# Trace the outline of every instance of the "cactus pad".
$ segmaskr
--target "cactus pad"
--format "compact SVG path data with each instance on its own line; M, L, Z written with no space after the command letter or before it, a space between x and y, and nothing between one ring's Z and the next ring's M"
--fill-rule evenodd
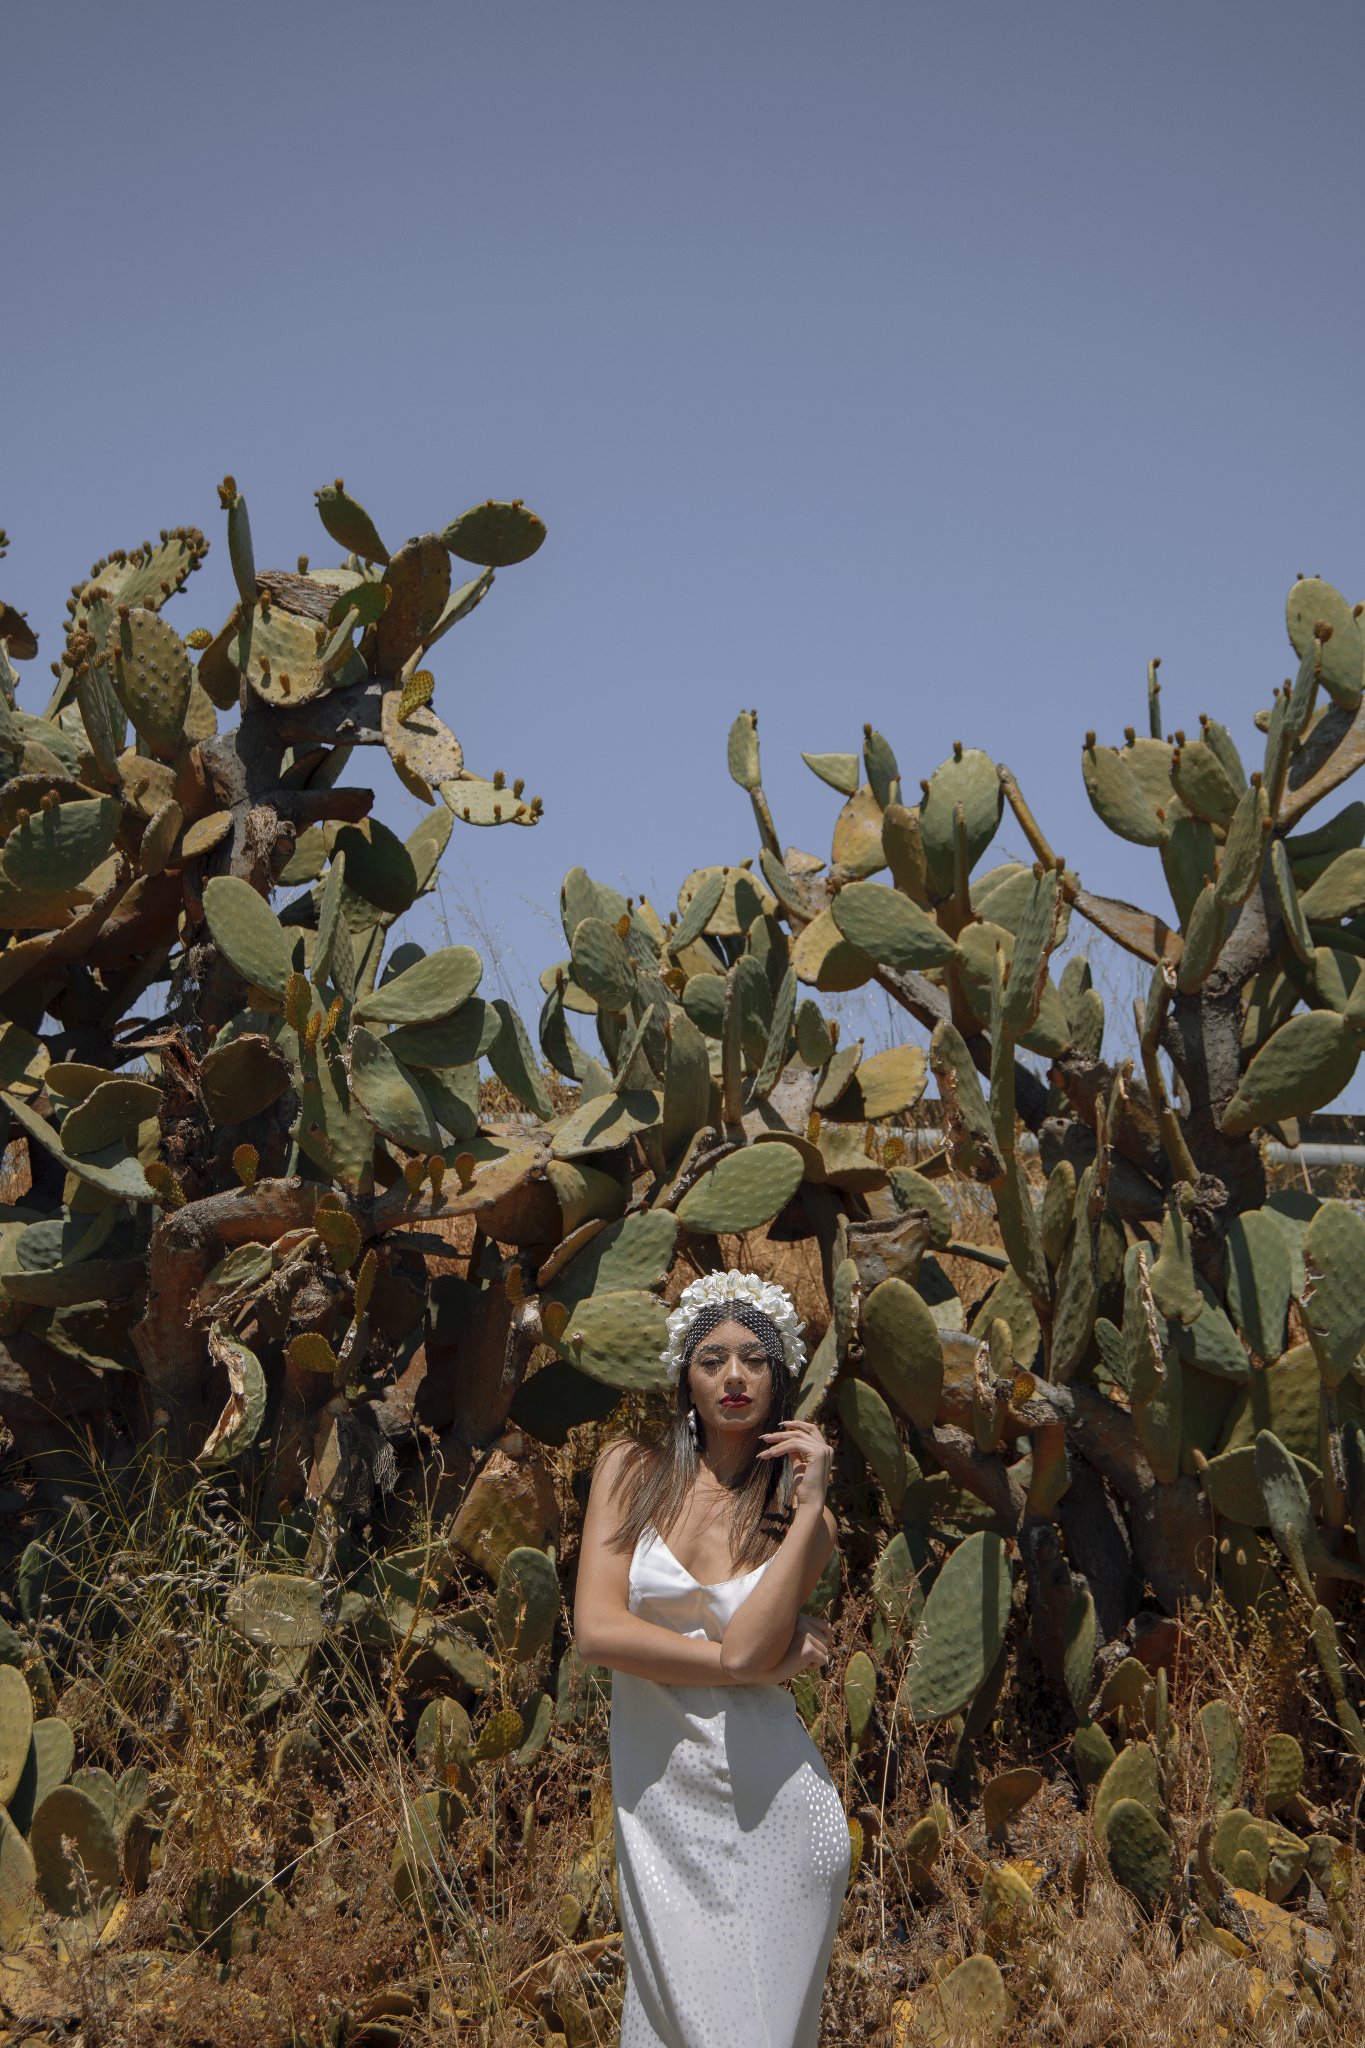
M622 1014L628 1007L635 988L635 967L624 941L615 926L600 918L589 916L580 921L573 934L571 954L574 976L580 987L605 1009Z
M1115 1877L1138 1901L1148 1913L1155 1913L1165 1896L1170 1882L1172 1866L1172 1840L1146 1805L1132 1798L1118 1799L1109 1813L1105 1842L1110 1867Z
M443 531L440 538L451 553L464 561L497 569L522 563L535 553L546 539L546 524L519 501L505 502L488 500L455 518Z
M390 1881L401 1904L417 1899L429 1906L438 1873L454 1852L450 1837L460 1805L456 1795L444 1790L422 1794L405 1804L390 1869Z
M1172 763L1172 784L1185 807L1194 817L1223 826L1227 824L1236 808L1241 792L1231 778L1214 748L1204 741L1192 741L1176 748Z
M67 1784L52 1790L35 1811L29 1837L38 1890L46 1906L65 1917L82 1916L90 1903L100 1913L121 1887L121 1866L117 1838L106 1814L89 1795ZM62 1838L70 1838L74 1844L74 1859L67 1857Z
M21 1832L28 1832L35 1809L50 1791L67 1780L74 1760L74 1738L68 1724L54 1715L34 1721L28 1755L18 1784L7 1801L10 1816Z
M402 840L378 819L368 817L362 824L345 826L335 835L334 850L345 857L345 889L388 916L397 916L409 909L419 892L419 882L412 854Z
M1365 848L1352 848L1342 853L1328 865L1304 892L1301 899L1304 917L1323 924L1358 916L1365 908Z
M868 1363L899 1409L921 1430L930 1430L936 1416L944 1378L942 1350L932 1311L915 1289L894 1276L882 1282L867 1295L862 1308L862 1332Z
M879 1616L893 1638L906 1634L918 1622L924 1599L914 1558L904 1531L898 1531L885 1544L878 1558L872 1577L872 1592Z
M261 1034L247 1033L211 1050L200 1063L199 1082L205 1106L213 1122L221 1127L256 1115L278 1100L290 1083L289 1067L280 1052Z
M250 1643L276 1650L306 1649L321 1641L327 1630L323 1617L323 1587L315 1581L287 1574L263 1573L246 1580L233 1589L226 1602L225 1617L229 1625Z
M471 1730L468 1712L462 1703L453 1697L442 1697L430 1701L422 1711L415 1734L415 1748L418 1759L443 1774L448 1764L454 1761L462 1750L467 1750L471 1737Z
M403 1025L388 1032L386 1042L392 1052L406 1066L418 1068L454 1069L476 1062L492 1048L501 1028L501 1017L494 1005L470 996L455 1011L428 1024Z
M617 1390L587 1376L563 1358L552 1358L525 1379L513 1400L509 1420L541 1442L563 1447L570 1431L586 1422L602 1422L612 1411L618 1399Z
M834 898L830 913L841 935L866 955L897 972L921 971L942 966L956 955L955 943L932 918L897 890L873 881L856 881L845 886Z
M104 1082L67 1113L61 1128L62 1142L67 1150L78 1155L97 1151L121 1138L135 1135L139 1124L157 1115L163 1100L161 1088L153 1083L129 1077L118 1077Z
M1092 1819L1096 1836L1102 1844L1106 1841L1110 1815L1121 1801L1134 1800L1146 1807L1155 1819L1161 1816L1160 1772L1156 1752L1149 1742L1133 1742L1119 1752L1106 1772L1097 1790Z
M385 679L397 676L406 663L428 643L428 637L442 616L450 595L451 567L449 554L439 538L431 534L412 538L390 557L384 572L384 583L389 592L389 601L375 626L371 664L374 673Z
M650 1210L606 1224L544 1291L543 1300L560 1302L571 1312L592 1293L650 1289L663 1286L672 1263L678 1240L678 1219L664 1210Z
M346 493L342 480L338 479L333 485L325 486L315 494L319 516L328 535L347 551L370 561L386 564L389 558L372 520L363 507Z
M677 1218L686 1229L710 1234L744 1231L771 1221L788 1203L802 1183L805 1171L801 1153L792 1145L776 1142L734 1152L700 1177L678 1205Z
M1349 711L1360 703L1362 692L1362 667L1365 645L1350 605L1334 587L1317 577L1299 579L1290 589L1286 602L1286 620L1290 641L1301 660L1311 654L1321 624L1330 627L1330 637L1322 644L1318 676L1333 700Z
M206 882L203 893L204 913L215 943L239 974L250 984L281 997L293 968L292 946L284 928L255 889L236 876L217 876Z
M1002 1540L992 1532L978 1531L966 1538L949 1556L929 1592L917 1636L909 1680L909 1702L916 1719L943 1718L961 1711L979 1690L1002 1650L1009 1615L1012 1581L1011 1568Z
M1018 1767L999 1774L987 1783L983 1791L983 1814L988 1834L1002 1834L1010 1823L1037 1795L1044 1783L1042 1773L1033 1767Z
M538 822L540 814L537 804L523 801L512 788L503 787L494 782L466 774L441 783L439 793L452 814L463 822L482 827L492 827L509 823L529 827Z
M952 892L956 861L955 807L963 806L967 868L974 867L998 829L1003 806L1003 791L995 763L981 750L955 748L954 756L935 770L919 809L919 824L930 884L940 898Z
M1085 789L1096 814L1111 832L1135 844L1148 847L1160 847L1168 831L1122 750L1091 743L1082 752L1082 772Z
M416 1079L403 1068L384 1039L357 1025L351 1040L351 1084L357 1101L384 1135L406 1149L428 1154L441 1150L441 1140L431 1105Z
M61 802L33 811L26 820L15 825L5 840L0 861L5 877L16 889L40 892L60 892L82 886L110 853L121 818L121 805L111 797L78 802Z
M530 1662L548 1648L560 1610L560 1584L553 1560L543 1551L528 1547L516 1547L507 1554L498 1575L496 1613L498 1634L513 1663Z
M928 1244L935 1249L944 1249L952 1235L952 1222L948 1204L936 1182L911 1167L892 1167L888 1173L888 1187L896 1209L900 1212L923 1216Z
M385 746L395 769L407 787L424 802L433 803L442 784L459 779L464 771L463 749L454 734L428 704L415 707L404 717L400 717L402 691L393 688L384 692L381 707L381 725Z
M1306 1116L1335 1099L1351 1080L1361 1056L1361 1041L1349 1023L1331 1010L1303 1010L1279 1026L1251 1062L1221 1120L1227 1134L1234 1137L1289 1116Z
M1329 1385L1337 1384L1356 1367L1365 1344L1365 1220L1345 1201L1326 1200L1312 1219L1304 1239L1304 1258L1313 1275L1312 1291L1304 1300L1304 1315L1313 1349Z
M1231 1806L1240 1787L1243 1763L1243 1747L1241 1727L1228 1702L1223 1699L1214 1699L1199 1710L1197 1720L1201 1743L1208 1761L1211 1795L1216 1807L1223 1809Z
M213 1324L210 1334L210 1354L226 1373L229 1397L195 1462L203 1470L230 1465L257 1441L264 1419L267 1397L266 1379L257 1355L220 1323Z
M33 1702L29 1687L20 1670L11 1664L1 1664L0 1669L0 1804L8 1804L19 1785L29 1758L34 1724Z
M10 1815L0 1810L0 1951L16 1948L30 1925L36 1909L36 1870L33 1856L28 1843Z
M183 742L185 718L189 707L192 673L188 652L177 633L152 610L130 607L126 614L115 618L108 629L107 654L115 692L135 729L155 754L166 760L173 758Z
M555 1343L560 1354L589 1376L617 1388L657 1388L665 1384L662 1354L668 1342L667 1307L651 1293L628 1290L596 1293L577 1305Z
M876 1670L866 1652L857 1649L850 1657L843 1673L844 1700L850 1730L855 1747L863 1746L868 1736L876 1703Z
M1263 1777L1264 1800L1267 1811L1273 1813L1292 1802L1298 1795L1303 1785L1305 1762L1302 1746L1294 1736L1274 1732L1266 1738L1264 1754Z
M479 954L467 946L448 946L417 961L413 966L385 981L355 1004L353 1018L357 1024L430 1024L444 1018L461 1007L474 992L482 976L483 964ZM455 1064L460 1062L444 1061L440 1064Z
M1115 1760L1115 1753L1112 1742L1097 1722L1082 1722L1073 1738L1073 1757L1078 1777L1083 1787L1098 1786Z
M822 911L799 932L792 950L792 960L799 981L826 991L850 990L862 986L874 976L876 965L872 958L843 936L830 911Z
M646 1090L631 1090L608 1093L590 1098L567 1116L555 1132L552 1149L556 1158L569 1159L615 1149L627 1143L632 1136L660 1122L661 1104L658 1093Z
M907 1481L906 1455L891 1411L879 1393L865 1381L846 1375L839 1383L838 1406L840 1420L876 1475L894 1513L898 1511Z
M940 1980L934 1988L923 2023L925 2035L934 2048L947 2041L967 2037L978 2042L987 2042L1008 2025L1014 2009L1000 1970L993 1958L982 1953L969 1957Z
M1279 1359L1282 1351L1292 1284L1291 1249L1280 1221L1264 1208L1231 1217L1227 1233L1227 1296L1230 1313L1251 1353L1269 1364Z
M949 1143L956 1166L969 1178L990 1184L1004 1178L1004 1164L998 1149L994 1129L977 1073L962 1035L948 1022L936 1025L930 1043L929 1063L939 1085Z

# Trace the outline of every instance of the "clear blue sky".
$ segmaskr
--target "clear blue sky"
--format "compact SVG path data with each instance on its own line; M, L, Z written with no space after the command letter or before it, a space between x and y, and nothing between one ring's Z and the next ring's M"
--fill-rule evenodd
M1347 4L965 5L503 0L503 4L89 4L7 7L1 521L14 540L0 588L43 632L24 700L41 709L67 588L96 555L182 521L204 527L214 553L170 618L217 626L232 600L214 482L231 469L248 497L260 565L336 558L315 520L312 490L341 474L393 544L490 495L524 497L549 523L548 543L437 650L438 702L477 770L522 774L547 807L536 831L455 829L446 865L454 923L467 905L498 937L504 983L528 1004L531 977L558 954L557 884L573 863L667 905L690 867L755 850L747 803L724 774L725 731L739 706L758 706L766 780L782 838L825 852L837 800L802 767L799 750L852 749L867 718L890 735L912 789L962 737L1011 762L1060 849L1092 885L1165 906L1157 859L1109 838L1091 817L1078 773L1082 732L1142 722L1146 659L1161 654L1169 726L1221 715L1255 758L1251 715L1289 670L1282 598L1299 570L1361 595L1363 14ZM395 823L418 815L379 756L358 758Z

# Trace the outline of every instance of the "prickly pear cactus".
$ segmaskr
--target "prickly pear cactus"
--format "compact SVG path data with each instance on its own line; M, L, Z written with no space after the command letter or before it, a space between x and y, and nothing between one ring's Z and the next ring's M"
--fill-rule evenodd
M826 856L784 844L765 792L756 712L735 719L726 763L753 816L661 906L569 870L537 1019L488 994L472 947L394 944L394 927L433 887L454 825L534 825L542 808L520 777L466 767L440 643L546 535L521 501L483 503L391 550L340 480L317 494L329 565L258 566L243 494L230 477L219 489L237 602L215 630L167 617L208 545L193 527L100 562L77 590L44 715L19 708L19 672L38 640L15 607L0 610L0 1077L15 1183L0 1226L0 1412L31 1480L66 1422L121 1470L137 1437L268 1503L280 1550L231 1591L224 1616L258 1666L254 1711L265 1714L343 1639L489 1704L449 1742L454 1778L534 1751L592 1695L562 1631L555 1492L536 1450L667 1390L660 1362L669 1303L690 1276L741 1260L798 1287L810 1355L794 1404L837 1438L835 1502L867 1580L870 1648L844 1663L843 1716L860 1759L906 1717L952 1739L952 1795L968 1796L1012 1658L1026 1657L1052 1691L1109 1868L1150 1912L1172 1895L1177 1870L1164 1793L1174 1767L1167 1682L1126 1658L1138 1617L1220 1591L1235 1611L1297 1615L1346 1751L1365 1756L1360 1677L1324 1592L1365 1579L1365 1228L1351 1204L1270 1186L1259 1142L1338 1096L1365 1049L1365 803L1332 804L1365 753L1365 640L1353 605L1317 579L1294 585L1286 615L1296 674L1238 739L1212 719L1166 732L1154 663L1141 730L1083 736L1078 790L1165 891L1158 910L1092 893L1066 864L1009 768L973 744L912 779L885 734L805 758L836 804ZM1302 1762L1285 1736L1249 1765L1237 1728L1213 1711L1197 1724L1216 1836L1200 1881L1275 1896L1298 1871ZM0 1770L43 1897L65 1897L55 1822L73 1820L106 1870L104 1788L50 1782L58 1743L0 1686ZM450 1546L335 1580L336 1556L438 1451ZM1131 1057L1113 1050L1081 939L1141 961L1147 983ZM450 1814L445 1781L406 1822L394 1879L411 1896L437 1883ZM357 746L381 750L426 814L404 840L344 776ZM904 1041L874 1051L840 1029L821 997L867 988L904 1020ZM61 1599L60 1560L40 1528L18 1588L30 1622ZM497 1587L483 1630L450 1612L457 1554ZM943 1834L937 1818L911 1859L926 1881ZM958 1235L970 1205L991 1220L991 1246ZM55 1521L77 1482L55 1476L40 1503ZM991 1832L1007 1829L1012 1793L995 1784ZM291 1550L288 1516L302 1505L311 1534Z

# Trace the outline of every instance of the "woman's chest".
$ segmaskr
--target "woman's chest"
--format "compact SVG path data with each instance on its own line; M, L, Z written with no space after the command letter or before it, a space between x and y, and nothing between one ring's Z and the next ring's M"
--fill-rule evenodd
M714 1584L734 1576L737 1570L732 1548L733 1516L728 1502L699 1500L694 1495L671 1526L658 1532L677 1562L701 1585Z

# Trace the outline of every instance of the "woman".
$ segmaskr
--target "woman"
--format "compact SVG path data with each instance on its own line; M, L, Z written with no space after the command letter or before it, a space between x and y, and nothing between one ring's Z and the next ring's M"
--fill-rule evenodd
M616 1848L627 1975L620 2048L816 2048L823 1987L850 1868L850 1841L842 1801L782 1682L827 1658L832 1633L824 1620L800 1614L832 1552L837 1526L825 1502L832 1452L814 1423L792 1417L793 1386L806 1358L794 1306L783 1288L745 1273L712 1273L689 1285L669 1319L665 1365L678 1393L669 1431L657 1447L619 1438L603 1451L595 1467L579 1557L574 1623L578 1655L613 1670L610 1741Z

